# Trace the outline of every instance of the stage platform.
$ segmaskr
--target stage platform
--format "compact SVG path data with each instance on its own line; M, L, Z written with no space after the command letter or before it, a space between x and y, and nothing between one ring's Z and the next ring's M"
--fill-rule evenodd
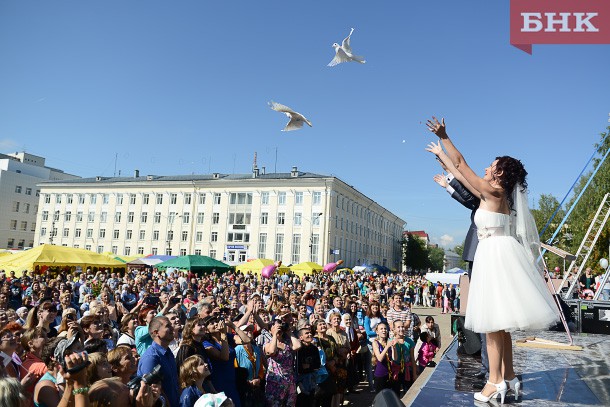
M514 360L515 370L524 383L519 401L515 400L512 391L507 394L505 403L523 406L610 406L610 335L588 334L574 334L574 344L584 347L583 351L564 351L514 346ZM481 390L487 380L473 378L481 367L480 361L473 356L457 354L457 342L455 337L435 369L410 405L418 407L443 406L474 406L499 405L501 401L486 403L474 402L473 393ZM515 332L513 336L513 340L531 336L566 343L566 333L552 332Z

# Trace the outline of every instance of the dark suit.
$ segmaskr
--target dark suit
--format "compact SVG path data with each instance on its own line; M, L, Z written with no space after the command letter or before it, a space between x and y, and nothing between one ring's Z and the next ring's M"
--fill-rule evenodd
M468 272L470 279L472 268L472 264L478 243L477 229L474 221L474 217L480 203L480 199L474 195L457 180L454 177L448 184L455 190L450 196L467 208L471 210L471 224L466 236L464 244L462 259L470 264Z

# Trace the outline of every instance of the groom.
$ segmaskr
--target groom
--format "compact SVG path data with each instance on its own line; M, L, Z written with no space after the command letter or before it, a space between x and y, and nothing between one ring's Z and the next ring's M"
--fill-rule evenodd
M449 171L446 177L439 174L434 176L434 180L449 193L451 197L467 208L471 210L471 223L465 239L463 250L462 259L468 263L468 277L471 277L474 258L478 242L477 229L474 221L474 217L480 203L480 199L474 195L457 180ZM475 376L479 378L484 378L487 374L489 366L485 334L479 334L481 341L481 355L482 369ZM446 167L438 157L437 158L443 170L447 171Z

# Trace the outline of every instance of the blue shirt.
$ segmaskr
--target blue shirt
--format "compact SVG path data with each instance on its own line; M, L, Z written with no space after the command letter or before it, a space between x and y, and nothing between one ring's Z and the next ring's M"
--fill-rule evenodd
M155 342L153 342L144 353L141 357L138 366L137 375L142 376L143 374L150 373L156 365L160 364L163 377L162 386L163 391L167 397L172 407L179 406L179 402L180 396L178 386L178 382L177 367L173 353L169 348L164 348Z
M180 407L194 407L195 403L203 394L196 386L195 384L184 389L180 397Z

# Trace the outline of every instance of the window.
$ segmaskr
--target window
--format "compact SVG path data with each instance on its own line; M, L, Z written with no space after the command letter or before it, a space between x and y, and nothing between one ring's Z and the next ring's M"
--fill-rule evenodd
M11 248L14 247L14 238L9 238L7 244L7 248Z
M157 224L161 222L161 212L155 212L154 219L154 223Z
M104 252L104 246L102 245L98 245L97 248L97 253L100 254Z
M285 205L286 203L286 192L279 192L278 195L278 205Z
M181 241L183 242L187 242L188 240L188 232L186 231L182 231L181 236Z
M214 224L218 224L219 222L219 213L215 212L214 214L213 212L212 223Z
M128 202L132 205L134 205L136 202L136 194L133 194L133 193L129 195L130 202Z
M294 225L296 225L298 226L302 224L302 214L300 213L295 213L294 216Z
M203 232L196 232L196 242L202 242L203 238Z
M123 203L123 194L117 194L116 203L118 205L122 205Z
M214 258L212 259L216 259L217 251L213 249L212 248L209 252L209 257Z
M303 192L296 192L295 195L295 205L302 205L303 203Z
M279 212L277 215L277 223L278 225L282 225L285 224L285 213L283 212Z
M269 192L262 192L261 195L261 205L268 205L269 203Z
M102 212L100 216L100 222L106 222L107 220L107 212Z
M319 253L319 248L320 238L319 234L313 234L311 238L311 246L310 248L311 252L312 262L317 262L318 257Z
M97 195L95 194L91 194L89 195L90 199L90 204L96 204L97 199Z
M48 211L42 211L42 215L41 217L42 221L48 221L49 213Z
M106 230L104 229L100 229L99 232L99 238L105 238L106 232L105 234Z
M30 209L30 205L29 203L25 203L24 206L24 211L26 214L29 213Z
M300 262L300 255L301 235L299 234L295 234L293 235L292 244L292 264L296 264Z
M174 205L175 204L177 203L177 194L175 193L171 193L170 196L170 204Z
M82 229L79 228L75 229L75 236L76 238L80 238L81 236L81 230Z
M119 230L117 229L116 228L113 232L113 239L119 239Z
M202 255L202 253L201 249L195 249L195 255L200 255L198 256Z
M102 203L104 204L108 204L109 202L109 194L103 194L102 199Z
M40 235L43 236L45 236L47 232L47 231L46 227L42 227L40 231Z
M60 194L56 194L56 204L61 204L62 202L62 195Z
M19 212L20 202L16 201L14 201L13 204L13 212Z
M168 242L173 240L174 233L171 230L167 232L167 239L166 239Z
M59 221L60 214L59 211L55 211L53 216L53 220L55 221Z
M19 185L15 186L15 193L21 193L22 191L22 186L17 186Z
M321 213L313 213L312 216L312 223L314 226L318 226L320 225L320 221Z
M17 228L17 222L19 221L15 220L11 220L10 223L10 229L12 230L16 230Z
M146 235L145 230L140 230L139 233L139 240L144 240Z
M182 216L183 224L187 224L190 223L190 213L188 212L184 212Z
M141 213L140 222L142 223L146 223L147 221L147 212L143 212Z
M80 204L84 204L85 202L85 194L78 194L78 203Z
M124 247L124 254L125 256L129 256L130 254L130 247Z
M283 248L284 238L284 234L277 234L276 237L275 254L274 258L276 259L280 259L282 258Z
M115 212L115 219L114 219L116 223L120 223L121 221L122 213L120 212Z
M199 212L197 215L197 224L203 224L204 222L204 214L203 212Z
M85 247L85 249L91 251L92 246L88 244L86 244Z
M148 205L149 203L149 194L147 193L145 194L143 194L143 203L144 205Z
M27 231L27 221L22 221L21 224L21 228L19 228L23 231Z
M95 219L95 212L89 212L88 215L88 222L93 222Z
M262 212L260 217L260 221L261 225L265 225L268 224L268 213L266 212Z
M157 255L158 253L158 248L154 247L152 248L151 249L151 254L153 255Z
M161 205L163 202L163 194L159 193L157 193L156 196L156 204Z
M265 258L267 241L267 233L261 233L259 234L258 253L258 258Z
M215 205L219 205L221 202L221 194L219 193L214 193L214 203Z
M128 212L128 217L127 219L128 223L133 223L134 221L134 212Z
M71 219L71 211L67 211L64 215L65 221L70 221Z
M249 233L228 233L228 238L226 239L230 242L249 242Z
M48 204L49 202L50 204L51 199L50 194L45 194L44 201L44 202Z
M92 228L88 228L87 230L86 237L88 238L92 238L93 236L93 230Z
M78 211L76 215L76 222L82 222L83 218L83 213L82 211Z
M212 232L211 235L211 237L210 241L213 242L217 242L218 240L218 232Z
M52 228L51 235L53 237L57 236L57 228L53 227L55 228Z
M67 197L67 204L72 204L73 202L73 196L72 194L68 194Z
M172 249L168 247L167 249L166 247L165 254L165 255L170 256L172 255Z
M144 253L144 247L139 246L137 250L139 255L143 255ZM156 255L157 253L156 254L156 250L155 248L155 253L152 253ZM171 249L170 251L170 256L171 254Z
M252 193L231 193L230 196L230 204L234 205L235 204L242 205L246 204L251 205L252 203Z
M180 249L180 256L186 256L186 249Z
M205 203L205 193L201 193L200 195L199 193L199 203L200 205L204 205Z
M159 239L159 230L155 230L154 229L153 234L152 240L158 241Z
M25 194L28 195L32 195L32 188L26 188L25 190Z
M249 225L251 220L251 214L249 213L229 213L229 224L234 225Z
M131 240L132 238L133 230L129 229L127 230L126 231L126 240Z
M170 212L167 219L168 219L168 223L171 225L173 225L174 219L175 221L176 213L174 212Z
M36 228L36 222L32 222L31 224L31 228L30 230L31 232L35 232ZM33 247L33 245L30 245L30 247Z
M191 193L187 193L185 194L184 195L184 204L191 204L192 199L192 195Z

